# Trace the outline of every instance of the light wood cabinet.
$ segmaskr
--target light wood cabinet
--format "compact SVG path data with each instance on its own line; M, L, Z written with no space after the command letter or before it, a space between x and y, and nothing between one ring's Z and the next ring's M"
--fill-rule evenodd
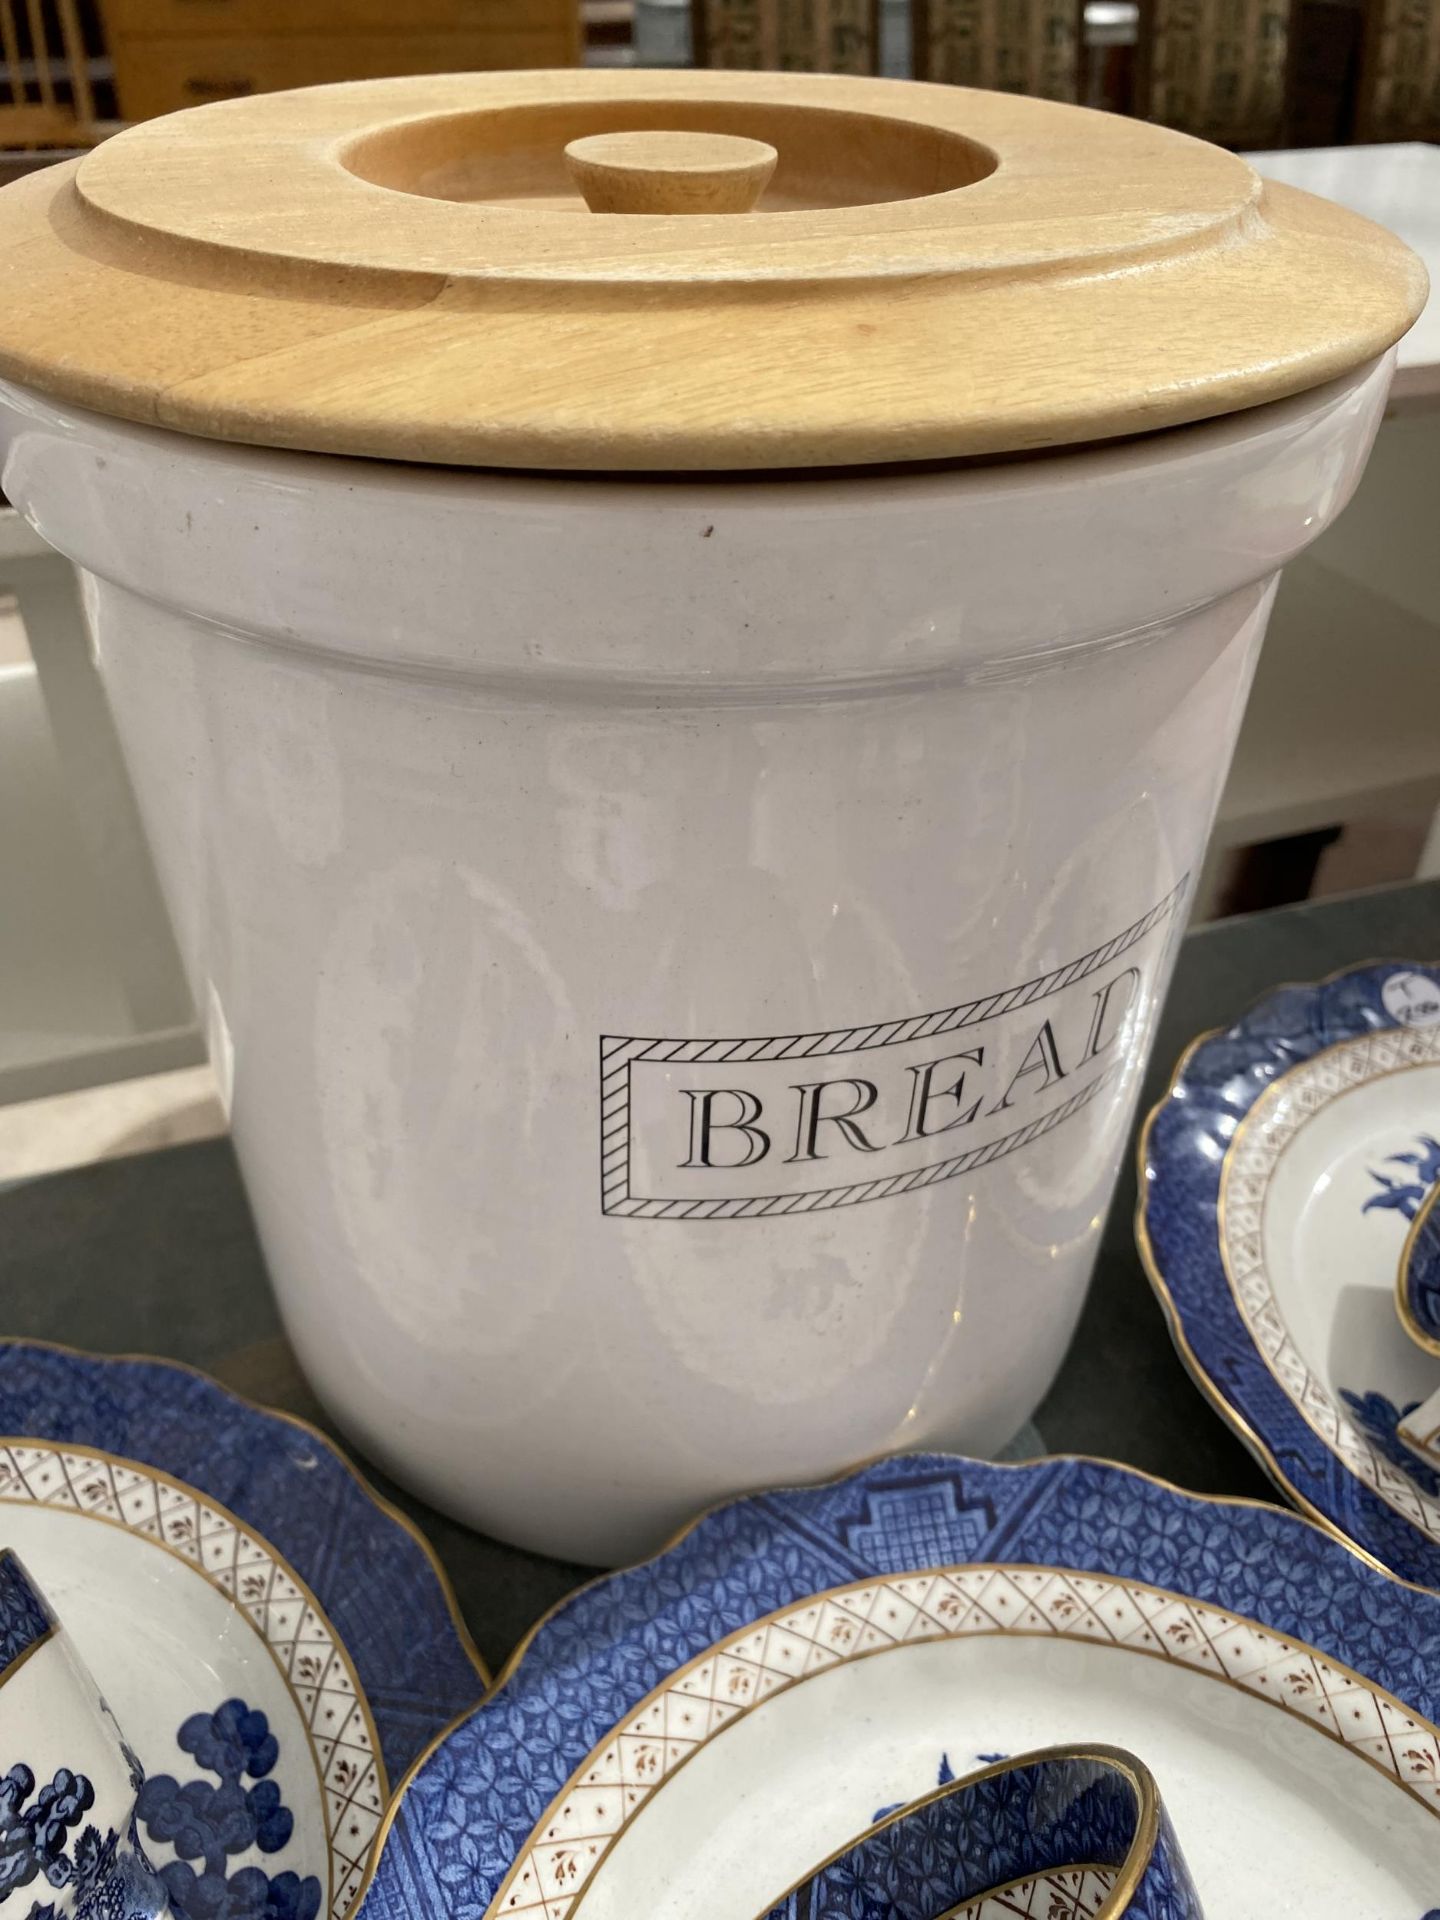
M512 32L532 28L539 31L577 31L578 0L474 0L408 0L402 9L392 0L102 0L109 36L248 35L288 38L379 32L402 39L424 32Z
M124 120L139 120L213 100L334 81L402 74L573 65L580 56L579 0L408 0L400 28L392 0L102 0L105 27L113 58L119 111Z

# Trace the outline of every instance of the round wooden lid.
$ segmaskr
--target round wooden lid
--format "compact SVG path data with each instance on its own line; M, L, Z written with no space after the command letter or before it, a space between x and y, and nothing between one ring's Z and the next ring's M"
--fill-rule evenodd
M231 441L429 462L589 470L755 469L946 458L1054 446L1171 426L1284 397L1343 374L1389 347L1419 314L1427 288L1420 262L1391 234L1328 203L1260 179L1240 157L1147 123L1011 95L879 80L759 73L567 71L420 77L339 85L212 104L134 127L76 162L25 178L0 191L0 374L102 412Z

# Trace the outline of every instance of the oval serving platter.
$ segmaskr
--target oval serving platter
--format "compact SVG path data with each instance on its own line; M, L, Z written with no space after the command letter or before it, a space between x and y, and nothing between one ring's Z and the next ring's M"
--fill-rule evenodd
M367 1920L655 1920L749 1920L871 1822L959 1774L1038 1747L1103 1741L1138 1754L1155 1774L1209 1913L1303 1912L1311 1920L1420 1920L1440 1903L1440 1596L1396 1582L1309 1522L1264 1504L1205 1501L1112 1464L1072 1458L1001 1467L934 1455L889 1458L827 1486L748 1498L709 1513L655 1561L604 1578L554 1609L523 1644L492 1694L421 1761L397 1798L362 1911ZM1021 1911L1064 1919L1103 1912L1112 1886L1094 1879L1026 1888Z
M394 1783L442 1726L479 1697L488 1681L436 1558L410 1522L373 1492L318 1429L250 1404L194 1370L155 1359L94 1357L37 1342L0 1341L0 1544L16 1549L53 1602L148 1776L139 1803L139 1835L182 1920L343 1920L355 1903Z
M1233 1024L1192 1043L1141 1133L1137 1241L1182 1358L1198 1384L1291 1499L1403 1578L1440 1587L1440 1465L1409 1444L1410 1418L1440 1387L1440 1363L1409 1338L1396 1311L1396 1282L1408 1230L1440 1172L1440 970L1408 961L1360 966L1315 984L1283 986Z

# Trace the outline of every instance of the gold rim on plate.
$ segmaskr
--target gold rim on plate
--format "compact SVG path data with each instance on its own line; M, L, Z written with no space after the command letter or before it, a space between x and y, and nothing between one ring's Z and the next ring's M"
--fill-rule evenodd
M1114 1883L1089 1920L1122 1920L1153 1858L1160 1835L1161 1802L1157 1783L1147 1767L1133 1753L1106 1743L1056 1744L1002 1759L940 1786L900 1806L843 1843L766 1906L762 1920L828 1868L878 1834L943 1801L1003 1775L1046 1765L1078 1761L1092 1762L1122 1776L1135 1794L1136 1829ZM1096 1863L1080 1861L1034 1871L966 1897L963 1911L1058 1872L1096 1871Z
M157 1365L195 1377L250 1411L287 1423L323 1447L356 1483L368 1502L401 1527L419 1547L439 1588L461 1649L481 1681L483 1699L494 1684L488 1666L469 1631L450 1577L433 1546L415 1522L375 1487L338 1443L310 1421L289 1411L250 1398L198 1366L167 1356L137 1352L97 1353L62 1342L24 1336L3 1336L0 1346L44 1351L99 1364Z
M887 1459L905 1457L905 1453L881 1452L866 1457L823 1479L777 1488L759 1488L716 1501L676 1529L652 1554L613 1569L604 1570L577 1586L541 1613L516 1643L481 1701L461 1712L432 1738L399 1779L376 1833L368 1867L356 1896L356 1906L365 1900L409 1787L448 1739L482 1709L491 1704L514 1679L538 1636L569 1605L609 1581L663 1560L715 1514L768 1492L816 1491L837 1485ZM982 1463L1002 1472L1026 1472L1042 1466L1095 1466L1119 1472L1200 1505L1266 1513L1296 1527L1318 1533L1394 1585L1434 1598L1434 1590L1398 1576L1317 1514L1314 1519L1269 1500L1248 1496L1218 1496L1196 1492L1148 1471L1104 1456L1063 1452L1038 1455L1027 1461Z
M1284 992L1326 986L1350 974L1383 967L1414 967L1414 959L1389 958L1361 960L1339 967L1313 981L1286 980L1249 1000L1237 1018L1205 1030L1189 1042L1175 1063L1161 1095L1145 1116L1138 1136L1135 1157L1137 1184L1134 1237L1142 1269L1163 1309L1172 1344L1192 1381L1302 1516L1371 1567L1401 1585L1430 1594L1436 1590L1404 1578L1344 1532L1341 1526L1304 1495L1284 1472L1275 1453L1213 1381L1185 1334L1179 1309L1155 1253L1146 1218L1148 1188L1147 1169L1151 1134L1194 1056L1207 1044L1230 1033L1269 1000Z
M457 1714L428 1742L394 1786L389 1782L366 1694L358 1689L382 1787L380 1815L360 1879L346 1911L357 1914L374 1876L379 1855L393 1823L399 1798L422 1763L494 1690L489 1670L466 1625L453 1584L436 1551L414 1521L376 1489L336 1442L305 1418L249 1398L194 1364L160 1355L132 1352L102 1355L56 1341L16 1336L0 1339L0 1347L37 1350L101 1365L158 1365L196 1378L247 1410L290 1425L333 1457L372 1506L396 1524L418 1545L443 1600L461 1651L475 1672L481 1689L479 1698ZM124 1461L148 1474L181 1485L231 1520L239 1528L248 1526L207 1494L142 1461ZM330 1617L285 1558L266 1537L267 1550L325 1620ZM73 1450L116 1459L123 1458L78 1440ZM58 1445L37 1436L20 1436L18 1444ZM334 1636L348 1666L353 1659L337 1631Z
M1430 1188L1409 1228L1400 1258L1395 1289L1396 1308L1403 1329L1415 1343L1429 1353L1440 1357L1440 1336L1426 1330L1416 1318L1408 1296L1407 1279L1409 1266L1418 1243L1420 1234L1440 1205L1440 1182Z

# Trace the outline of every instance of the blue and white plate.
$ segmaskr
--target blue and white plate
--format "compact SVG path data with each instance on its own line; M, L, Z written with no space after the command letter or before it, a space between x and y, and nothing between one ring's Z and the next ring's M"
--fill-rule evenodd
M1183 1358L1198 1382L1288 1495L1402 1577L1440 1587L1440 1471L1409 1446L1401 1425L1440 1388L1440 1362L1409 1339L1395 1310L1396 1277L1409 1225L1440 1173L1440 970L1406 962L1359 967L1320 983L1279 988L1226 1030L1203 1037L1182 1057L1167 1095L1151 1114L1141 1138L1140 1249Z
M155 1360L103 1359L20 1341L0 1343L0 1545L15 1548L50 1598L145 1769L139 1835L183 1920L342 1920L355 1902L393 1785L441 1729L478 1698L487 1681L434 1556L407 1520L379 1499L316 1430L249 1404L193 1370Z
M548 1616L524 1644L492 1695L421 1763L398 1800L361 1915L376 1920L749 1920L876 1818L955 1775L1039 1747L1102 1742L1135 1752L1154 1773L1210 1915L1302 1914L1312 1920L1422 1920L1440 1902L1440 1595L1398 1584L1313 1524L1268 1505L1203 1501L1114 1465L1071 1458L1004 1467L932 1455L887 1459L828 1486L749 1497L707 1515L658 1559L584 1588ZM1018 1911L1066 1919L1101 1911L1110 1889L1094 1879L1082 1888L1033 1888Z

